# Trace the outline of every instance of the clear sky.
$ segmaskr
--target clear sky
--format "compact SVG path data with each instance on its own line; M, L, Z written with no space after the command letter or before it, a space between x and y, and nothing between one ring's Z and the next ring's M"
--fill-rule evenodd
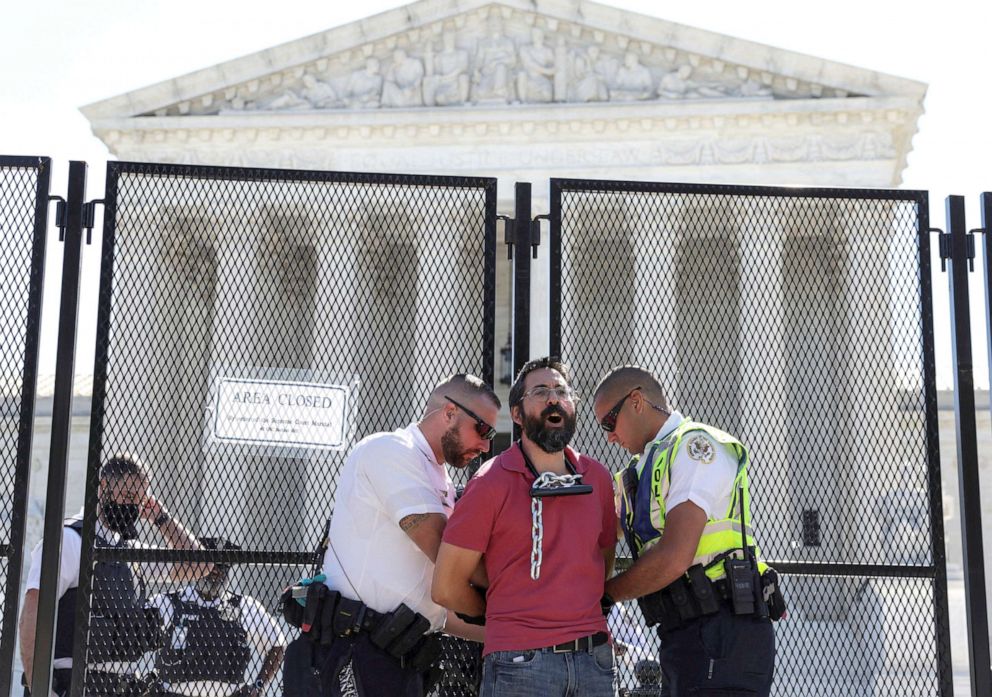
M100 198L107 150L91 133L78 107L405 4L394 0L365 0L359 3L295 0L44 0L37 2L7 0L0 19L0 153L49 155L56 159L53 193L64 193L68 159L81 159L90 162L89 196ZM992 138L985 127L992 109L992 93L985 81L992 62L986 40L992 28L992 3L948 0L938 3L836 0L825 4L778 0L674 2L635 0L613 0L610 4L673 21L928 83L929 89L902 187L929 190L932 224L943 227L944 200L949 193L967 196L969 228L979 227L978 193L992 189ZM934 274L939 386L952 386L945 275ZM977 263L972 285L976 381L988 385L982 281ZM80 355L76 371L89 372L92 362L92 322L94 297L88 296L80 321ZM54 334L49 331L49 340L43 341L42 372L54 371ZM52 327L58 284L50 284L46 293L46 327ZM53 243L49 251L48 279L58 279L60 249ZM95 284L96 250L87 253L84 282Z

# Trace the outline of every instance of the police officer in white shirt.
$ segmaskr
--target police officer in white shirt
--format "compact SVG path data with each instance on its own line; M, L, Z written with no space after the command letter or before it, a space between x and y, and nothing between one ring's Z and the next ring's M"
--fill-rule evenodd
M620 446L636 457L617 477L620 523L635 561L629 569L606 581L606 601L637 598L647 623L657 625L661 644L659 659L666 686L663 694L672 696L745 694L768 697L773 679L775 640L762 575L769 568L758 558L749 509L747 448L735 437L709 425L687 419L672 409L656 376L638 366L621 366L604 375L594 393L592 409L609 442Z
M149 601L149 606L158 609L166 634L165 645L157 652L155 666L164 696L259 697L279 669L287 639L272 617L255 598L228 591L230 564L216 562L210 574L175 592L157 595ZM205 549L220 551L241 551L239 546L222 538L204 537L199 539ZM253 651L263 657L260 671L246 678Z
M160 626L158 616L147 608L144 590L145 580L139 569L123 562L98 562L94 568L89 646L88 689L89 694L121 694L128 691L137 660L146 652L158 648ZM148 474L143 464L131 455L112 456L101 468L98 494L97 545L112 547L138 546L136 523L141 519L156 527L170 548L196 550L202 549L195 537L173 518L151 493ZM70 687L76 606L82 545L82 516L82 512L67 520L63 528L52 685L53 693L65 697ZM25 672L25 683L30 686L32 677L43 542L33 549L25 596L19 624L21 656ZM193 562L168 565L167 574L172 580L189 581L210 573L211 565Z
M421 420L397 431L369 435L354 447L345 461L337 488L329 534L330 544L322 562L327 586L347 600L358 601L377 618L358 620L356 626L338 633L332 644L318 655L324 697L336 697L354 688L361 697L384 695L400 697L423 695L423 672L405 658L376 645L369 639L389 616L403 606L421 616L427 634L444 629L447 633L482 641L482 628L467 625L431 601L431 580L444 526L454 505L455 490L445 464L461 469L489 450L501 404L493 390L477 377L458 373L433 388Z

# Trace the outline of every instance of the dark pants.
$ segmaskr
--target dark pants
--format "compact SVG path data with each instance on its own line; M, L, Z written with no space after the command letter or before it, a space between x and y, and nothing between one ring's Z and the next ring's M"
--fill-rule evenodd
M663 676L662 697L768 697L772 683L775 653L775 636L770 620L749 616L735 616L727 605L723 605L717 614L697 619L680 628L659 634L661 642L659 657Z
M335 638L331 647L320 647L318 663L321 676L321 690L323 697L341 697L349 692L345 691L352 675L359 697L423 697L424 693L422 675L411 669L401 667L400 661L372 644L368 638L368 634L364 632L356 637ZM350 661L352 670L347 670Z
M153 684L148 680L136 678L128 674L120 674L88 669L86 673L84 693L92 697L147 697L155 692ZM71 689L72 668L64 669L53 669L51 691L60 697L67 697ZM25 685L24 697L30 697L30 689Z
M51 686L51 690L60 697L64 697L70 693L72 668L67 669L61 668L59 669L53 669L53 673Z
M283 661L283 697L321 697L321 687L317 668L314 643L301 635L289 643L285 650Z

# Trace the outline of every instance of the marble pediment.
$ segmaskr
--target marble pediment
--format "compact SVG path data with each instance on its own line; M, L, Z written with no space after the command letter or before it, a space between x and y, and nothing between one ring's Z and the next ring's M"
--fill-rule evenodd
M84 107L83 112L92 122L133 118L407 110L516 107L566 105L667 105L731 100L741 102L759 102L902 97L921 102L926 85L915 82L679 25L594 3L555 0L485 2L481 0L423 0L379 15Z

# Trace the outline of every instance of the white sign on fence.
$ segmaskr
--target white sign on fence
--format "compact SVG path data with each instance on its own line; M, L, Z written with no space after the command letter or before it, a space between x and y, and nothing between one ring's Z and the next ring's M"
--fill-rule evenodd
M330 449L342 449L345 444L348 386L284 381L254 380L222 377L217 380L211 427L211 437L218 442L251 444L267 446Z

